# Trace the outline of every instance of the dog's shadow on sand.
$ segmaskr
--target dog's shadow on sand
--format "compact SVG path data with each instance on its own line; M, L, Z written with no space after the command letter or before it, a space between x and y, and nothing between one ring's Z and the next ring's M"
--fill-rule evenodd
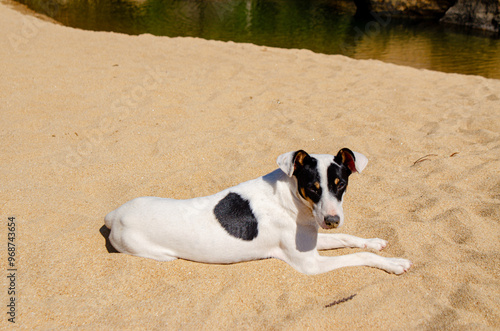
M101 234L105 239L105 245L108 252L109 253L119 253L112 245L109 239L110 231L104 224L99 230L99 231Z

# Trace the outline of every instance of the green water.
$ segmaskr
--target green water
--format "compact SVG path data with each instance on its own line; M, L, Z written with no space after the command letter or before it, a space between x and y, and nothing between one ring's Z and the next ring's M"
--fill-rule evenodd
M190 36L217 40L243 42L286 48L302 48L325 54L342 54L358 59L377 59L387 62L440 71L480 75L486 77L500 79L500 39L442 26L432 21L417 22L403 21L386 15L374 16L366 20L353 19L355 8L352 2L341 0L190 0L68 0L63 5L62 0L17 0L36 11L51 17L65 25L88 30L112 31L136 35L146 33L162 36Z

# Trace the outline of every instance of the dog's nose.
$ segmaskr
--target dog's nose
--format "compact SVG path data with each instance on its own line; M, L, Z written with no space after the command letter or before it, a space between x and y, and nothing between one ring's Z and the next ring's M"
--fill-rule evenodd
M329 227L336 228L337 228L340 222L340 217L337 215L333 216L329 215L327 216L326 216L324 220L326 225Z

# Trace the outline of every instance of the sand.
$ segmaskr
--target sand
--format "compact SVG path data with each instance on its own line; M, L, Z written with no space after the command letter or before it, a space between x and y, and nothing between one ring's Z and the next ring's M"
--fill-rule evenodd
M342 56L323 55L304 50L287 50L228 42L82 31L57 25L19 12L0 3L0 111L1 115L0 188L2 265L1 299L3 310L0 325L32 330L67 329L95 330L170 329L271 329L496 330L500 325L500 81L473 76L426 71L369 60L355 60ZM161 262L108 252L102 230L104 215L130 199L146 195L179 198L207 195L275 170L277 155L302 148L311 153L335 153L344 146L365 154L370 161L363 174L353 175L344 203L347 224L339 231L359 236L385 238L391 243L380 255L409 258L415 264L407 274L397 276L369 267L346 268L315 276L302 275L284 262L272 259L228 265L210 265L181 260ZM15 217L15 295L8 295L8 217ZM15 297L15 324L8 322L9 301ZM342 249L322 253L326 255L342 255L361 250ZM353 299L327 307L331 303L354 295Z

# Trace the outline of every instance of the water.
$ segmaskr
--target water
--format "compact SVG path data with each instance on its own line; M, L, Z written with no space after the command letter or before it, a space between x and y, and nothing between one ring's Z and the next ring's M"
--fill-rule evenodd
M135 35L146 33L162 36L188 36L227 41L244 42L286 48L302 48L325 54L342 54L358 59L377 59L387 62L440 71L479 75L486 77L500 79L500 39L444 27L433 21L416 22L404 21L384 15L374 16L369 20L353 19L355 8L351 1L343 0L176 0L76 0L48 0L18 0L36 11L51 17L65 25L77 28L100 31L112 31Z

